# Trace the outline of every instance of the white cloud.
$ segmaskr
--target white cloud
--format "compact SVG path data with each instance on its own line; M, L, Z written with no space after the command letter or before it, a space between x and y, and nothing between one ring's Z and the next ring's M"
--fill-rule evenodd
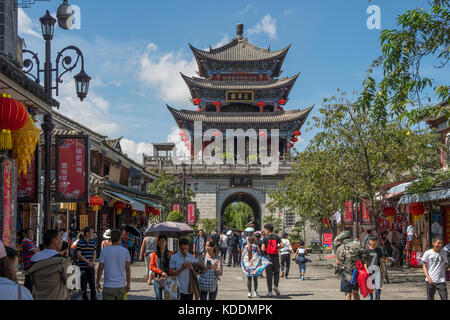
M255 26L248 30L248 34L250 35L254 34L265 33L272 39L276 39L277 38L276 31L276 19L275 19L269 14L268 14L262 18L260 22Z
M18 8L18 33L23 37L24 34L27 34L40 38L42 37L42 35L36 31L36 26L33 22L31 18L26 14L22 8Z
M228 35L226 34L225 34L220 41L212 46L212 48L217 48L221 47L230 42L230 39Z
M147 155L153 155L153 145L150 143L141 142L137 143L134 141L128 139L122 138L120 144L121 142L121 146L123 153L127 154L128 157L132 159L138 163L143 164L142 160L142 154L144 153Z
M289 9L288 9L283 12L283 16L289 16L295 13L297 10Z
M248 4L247 6L236 14L236 16L241 17L245 15L253 6L252 4Z
M167 142L170 142L175 144L177 151L177 155L181 156L182 155L187 155L190 153L185 145L185 142L182 141L180 135L179 136L180 129L177 127L173 127L172 126L171 131L167 137Z
M144 53L140 58L140 70L138 76L143 84L150 87L155 90L157 96L165 101L169 103L182 104L186 104L189 100L190 96L188 88L180 75L180 72L191 77L197 68L197 65L194 58L190 60L184 59L182 55L182 51L178 52L171 52L157 56L158 47L155 43L149 43Z

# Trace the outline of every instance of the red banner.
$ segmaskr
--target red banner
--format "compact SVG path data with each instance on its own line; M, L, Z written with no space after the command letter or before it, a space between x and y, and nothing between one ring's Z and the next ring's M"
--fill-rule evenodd
M446 243L450 243L450 209L448 206L446 209L446 234L447 238Z
M39 181L38 172L36 164L38 160L39 154L37 148L35 152L35 157L31 158L31 162L28 166L26 175L22 175L18 176L17 199L18 203L38 203L37 185Z
M347 201L345 204L345 211L343 219L343 223L346 224L352 224L353 222L353 210L352 201Z
M187 223L190 224L195 224L195 220L196 203L194 202L189 202L187 205Z
M88 180L89 172L89 160L88 136L56 136L56 157L57 161L56 180L56 202L88 202L89 200Z
M332 249L332 233L323 233L323 246L325 247L329 247L327 248Z
M181 212L181 210L180 203L176 202L173 202L172 205L172 210L170 211L177 211Z
M13 180L12 182L13 174L13 165L12 161L8 160L4 160L2 165L3 187L3 195L2 193L3 200L2 207L3 211L2 216L2 223L3 227L2 232L2 241L5 246L11 246L12 242L12 233L12 213L13 215L12 206L12 196Z
M368 201L366 198L364 201L363 199L362 206L361 223L364 224L371 224L371 218L369 209L368 205Z

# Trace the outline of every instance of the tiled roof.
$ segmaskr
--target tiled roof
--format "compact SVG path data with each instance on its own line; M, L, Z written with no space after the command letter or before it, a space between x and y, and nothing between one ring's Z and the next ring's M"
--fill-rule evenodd
M263 49L252 44L246 39L239 39L235 38L229 43L219 48L211 49L209 52L198 49L189 44L190 48L197 57L221 61L255 61L281 58L287 53L291 45L283 49L272 52L268 49Z
M123 137L120 137L116 139L107 140L105 141L108 145L117 150L122 152L122 150L120 142Z
M301 110L278 111L274 112L261 112L263 113L255 112L200 112L188 110L177 110L167 105L170 112L171 112L175 119L192 122L195 121L201 121L207 123L275 123L296 121L301 120L307 117L313 108L313 106L307 109Z
M188 86L195 87L210 89L229 90L257 90L272 89L279 88L287 86L291 86L294 84L300 73L290 78L272 79L265 81L222 81L212 80L194 77L189 77L181 73L182 77Z

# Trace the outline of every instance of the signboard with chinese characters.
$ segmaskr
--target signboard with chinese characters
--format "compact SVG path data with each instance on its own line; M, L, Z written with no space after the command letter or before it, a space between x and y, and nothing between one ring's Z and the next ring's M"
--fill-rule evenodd
M84 214L79 216L80 218L80 230L82 230L89 225L89 221L88 216L87 214Z
M332 249L332 233L323 233L323 246L328 248L331 249Z
M249 187L249 189L252 185L252 178L248 176L234 176L230 178L232 179L231 180L230 184L232 188L241 186L244 187Z
M38 203L38 199L39 169L39 150L40 149L36 148L35 154L27 168L27 173L24 175L18 175L17 199L18 203Z
M344 224L352 224L353 222L353 206L352 201L347 201L345 204L345 211L343 219Z
M240 102L253 103L254 99L254 92L252 91L226 91L226 102Z
M194 202L189 202L187 205L187 224L194 225L196 221L196 214L195 216L196 208L196 203Z
M88 186L89 174L89 136L83 136L59 135L55 137L56 145L56 202L89 202L89 190Z
M1 187L0 220L1 236L0 238L5 246L15 246L15 236L16 232L15 227L15 199L16 190L14 161L7 158L1 159L0 172Z
M180 203L176 202L173 202L172 205L172 210L170 211L177 211L181 212L181 208Z
M361 223L364 224L371 224L371 218L369 208L367 204L367 200L363 200L362 202L362 206Z

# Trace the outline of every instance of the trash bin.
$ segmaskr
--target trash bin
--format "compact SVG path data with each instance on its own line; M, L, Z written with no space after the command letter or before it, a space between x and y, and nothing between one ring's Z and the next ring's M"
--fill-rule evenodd
M311 243L312 253L316 254L320 254L321 252L321 244L319 240L312 240Z

